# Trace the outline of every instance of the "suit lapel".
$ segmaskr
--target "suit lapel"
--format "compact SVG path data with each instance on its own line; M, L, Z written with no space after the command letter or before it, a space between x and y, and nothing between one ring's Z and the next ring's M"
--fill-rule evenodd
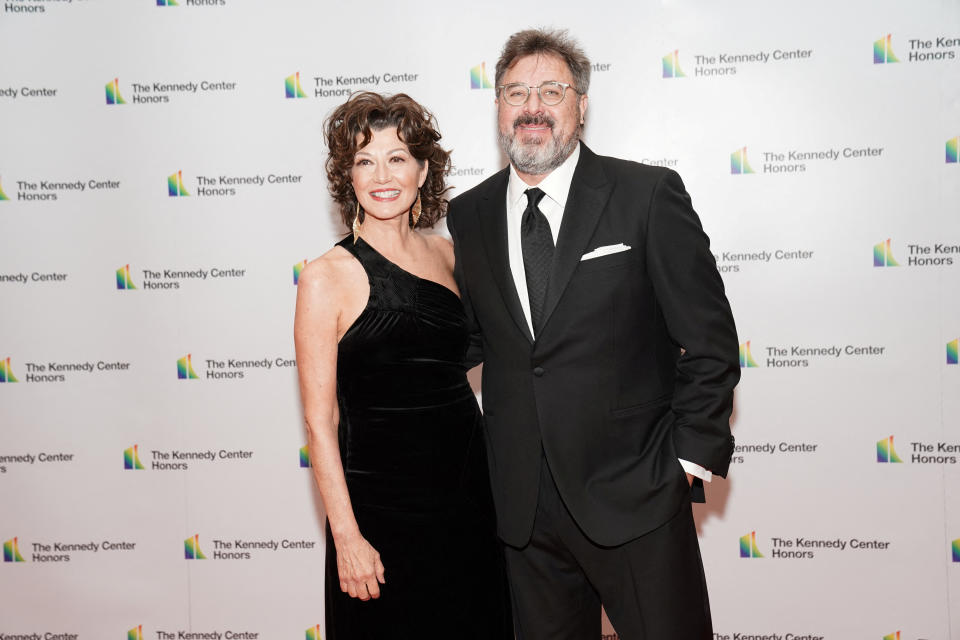
M560 229L544 305L544 327L546 327L584 252L612 190L612 185L608 183L597 156L581 142L581 154L571 184L570 193L566 204Z
M523 312L510 267L507 243L507 227L506 194L509 175L509 168L499 174L482 194L483 201L477 211L478 225L481 230L491 272L504 300L504 304L517 326L530 342L534 342L526 318Z

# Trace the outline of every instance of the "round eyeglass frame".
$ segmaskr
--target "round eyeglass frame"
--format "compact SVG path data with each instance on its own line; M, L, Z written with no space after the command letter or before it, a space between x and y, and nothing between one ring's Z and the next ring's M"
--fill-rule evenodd
M559 104L564 100L567 88L577 91L571 84L557 81L547 81L536 87L532 87L524 83L512 83L498 86L497 89L504 101L511 106L521 106L526 103L534 89L537 91L540 101L547 106L555 106ZM525 89L526 93L520 102L513 102L507 95L506 88L517 88L521 87ZM543 93L542 88L552 86L560 87L560 98L554 101L546 98Z

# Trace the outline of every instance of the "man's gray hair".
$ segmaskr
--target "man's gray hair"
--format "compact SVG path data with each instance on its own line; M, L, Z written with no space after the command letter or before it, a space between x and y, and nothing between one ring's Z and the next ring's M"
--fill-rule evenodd
M562 59L567 65L573 77L573 88L582 95L587 93L589 88L591 68L589 60L582 49L566 30L528 29L513 34L506 42L496 65L495 85L499 86L507 70L519 59L532 55L553 55Z

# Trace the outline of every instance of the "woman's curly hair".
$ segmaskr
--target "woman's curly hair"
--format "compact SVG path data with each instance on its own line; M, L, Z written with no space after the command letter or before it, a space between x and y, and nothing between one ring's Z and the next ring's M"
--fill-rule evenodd
M386 96L371 92L359 92L354 94L328 117L324 124L324 136L329 151L325 166L331 195L339 207L343 222L349 229L356 214L357 200L352 184L351 174L356 152L370 142L374 131L395 127L399 137L407 146L412 156L422 165L425 160L429 163L428 175L420 191L422 211L417 227L431 227L446 214L448 201L442 196L451 188L445 185L445 178L451 167L450 153L439 146L438 142L441 137L432 114L406 94Z

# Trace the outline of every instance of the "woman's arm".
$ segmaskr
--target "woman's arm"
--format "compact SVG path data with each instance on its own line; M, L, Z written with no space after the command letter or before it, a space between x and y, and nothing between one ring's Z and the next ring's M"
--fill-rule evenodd
M336 548L341 590L362 600L380 597L379 584L385 583L384 570L379 554L361 534L352 508L341 461L337 435L339 418L336 390L337 349L342 311L347 300L344 294L344 274L338 272L336 261L324 257L309 264L303 271L299 279L294 329L297 364L313 474L324 504Z

